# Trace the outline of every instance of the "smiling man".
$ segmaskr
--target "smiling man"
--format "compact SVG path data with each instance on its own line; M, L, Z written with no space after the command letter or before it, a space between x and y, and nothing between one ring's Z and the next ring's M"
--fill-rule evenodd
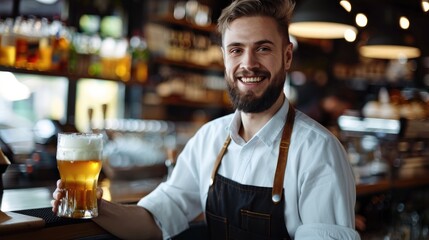
M270 17L243 17L234 21L225 31L223 39L223 53L226 71L226 78L229 92L235 108L244 112L253 113L264 111L271 107L278 99L283 89L284 81L286 77L286 71L290 66L292 58L292 45L287 39L285 40L278 34L278 30L275 26L275 21Z
M341 143L327 130L306 115L294 109L283 92L283 87L292 59L292 45L289 40L288 25L294 4L288 0L235 0L221 14L218 25L222 38L222 46L225 68L225 77L235 112L207 123L191 138L179 156L174 171L169 179L146 197L142 198L136 206L120 205L101 200L99 216L93 221L120 238L148 239L153 238L173 238L189 228L189 223L203 212L207 225L206 238L215 239L359 239L354 227L355 184L352 171ZM57 211L58 203L62 198L60 181L54 194L53 211Z

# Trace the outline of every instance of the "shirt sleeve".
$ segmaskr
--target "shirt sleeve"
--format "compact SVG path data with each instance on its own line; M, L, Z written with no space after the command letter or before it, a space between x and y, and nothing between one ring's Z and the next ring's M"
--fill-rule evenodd
M196 171L195 163L191 162L195 159L193 151L195 142L195 138L191 138L179 156L177 163L171 176L166 182L162 183L153 191L138 202L138 205L147 209L153 216L155 221L162 230L164 239L170 238L189 228L189 222L196 218L202 212L202 208L200 198L200 191Z
M168 239L180 233L189 227L188 221L184 213L176 203L170 199L169 195L165 191L162 183L158 188L148 195L140 200L137 205L141 206L148 210L153 216L155 221L161 230L163 234L163 239Z
M339 141L333 136L322 135L319 139L315 138L307 141L302 155L302 159L306 159L302 165L302 173L299 179L299 209L302 225L296 230L295 240L308 239L356 239L357 233L354 229L355 227L355 212L356 191L353 172L344 149Z

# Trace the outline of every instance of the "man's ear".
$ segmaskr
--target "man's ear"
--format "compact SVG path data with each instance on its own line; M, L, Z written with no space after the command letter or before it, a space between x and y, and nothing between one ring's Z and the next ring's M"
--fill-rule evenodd
M293 43L288 43L284 51L284 61L285 67L284 65L285 70L289 70L291 66L292 62L293 54Z

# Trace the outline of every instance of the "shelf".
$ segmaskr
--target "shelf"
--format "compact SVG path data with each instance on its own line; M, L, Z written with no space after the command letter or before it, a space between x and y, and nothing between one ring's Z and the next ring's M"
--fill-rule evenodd
M198 108L217 108L232 109L230 105L222 103L210 102L201 102L191 101L183 99L178 100L170 99L165 99L162 101L164 105L176 106L180 106Z
M125 81L120 79L110 78L99 76L94 76L87 74L77 74L71 73L67 71L47 71L31 70L20 68L1 66L0 67L0 71L6 71L16 73L26 74L30 74L46 76L65 77L70 79L73 80L77 80L83 78L87 78L104 80L119 81L125 83L129 83L132 81Z
M409 169L401 169L391 177L389 179L388 177L382 178L374 182L368 183L357 184L356 188L356 192L357 196L360 196L374 193L401 189L418 187L425 186L429 186L429 168L411 168Z
M191 30L195 30L200 32L211 33L216 34L217 32L216 25L212 24L204 26L193 24L184 19L179 20L174 18L171 16L155 16L150 18L151 19L150 21L155 23L166 24L174 26L178 26Z
M62 77L66 77L70 79L91 78L103 80L107 80L124 82L126 82L120 79L105 78L101 76L92 76L88 74L77 74L71 73L67 71L49 71L29 70L27 69L10 67L0 66L0 71L12 72L15 73L30 74L46 76Z
M154 38L149 37L154 35L147 34L148 47L153 53L150 60L151 70L159 66L165 66L182 70L179 72L190 72L205 75L223 75L224 71L224 67L219 44L218 45L219 36L214 36L217 32L215 24L210 24L203 26L198 25L185 19L176 19L171 15L166 14L162 16L150 16L148 22L162 25L162 29L158 30L160 35L166 38L161 41L163 45L155 45L160 41L160 37ZM162 52L158 49L164 49Z
M359 196L380 192L387 191L391 189L392 188L392 184L390 180L386 178L387 179L382 179L372 183L369 183L357 184L356 189L356 195Z
M169 65L179 67L196 70L209 71L221 73L225 72L224 71L224 66L219 64L203 65L193 63L185 61L178 61L172 60L165 58L159 57L155 57L157 58L153 58L152 62L155 64Z
M421 167L417 168L404 168L402 169L397 173L397 177L393 179L393 186L398 189L406 188L417 187L428 185L429 185L429 168L425 167Z
M31 70L20 68L11 67L3 66L0 65L0 71L7 71L15 73L31 74L48 76L52 76L71 77L72 74L68 74L62 71L47 71Z
M180 107L195 108L215 108L228 109L232 111L232 107L230 104L219 102L211 102L193 101L189 100L179 97L169 97L167 98L162 98L159 102L155 102L145 101L146 106L147 105L154 105L175 106Z

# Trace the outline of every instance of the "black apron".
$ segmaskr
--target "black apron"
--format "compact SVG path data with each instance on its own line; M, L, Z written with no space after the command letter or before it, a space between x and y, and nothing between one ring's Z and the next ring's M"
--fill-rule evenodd
M206 217L210 238L214 240L221 239L284 239L291 240L286 227L284 213L285 202L283 194L283 184L290 141L295 115L295 110L290 106L281 139L278 160L272 188L266 187L261 187L241 184L216 174L224 154L231 140L229 135L226 140L223 147L218 156L211 177L211 181L209 189L206 207Z

